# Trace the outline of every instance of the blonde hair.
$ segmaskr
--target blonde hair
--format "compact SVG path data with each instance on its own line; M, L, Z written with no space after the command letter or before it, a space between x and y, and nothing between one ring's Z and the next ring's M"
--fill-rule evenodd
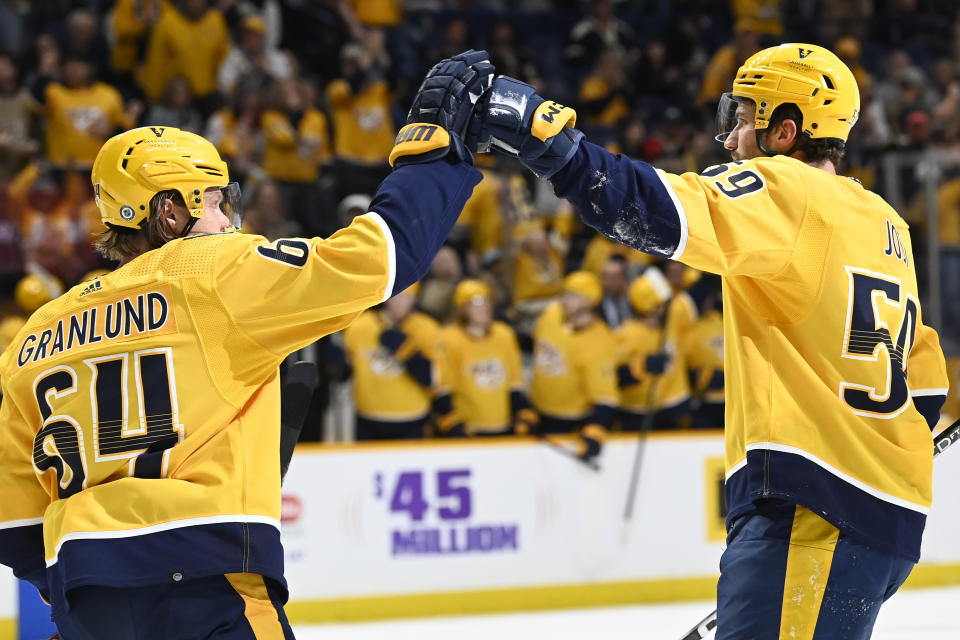
M96 236L93 246L100 255L109 260L121 262L135 257L144 252L144 242L148 247L147 251L158 248L177 237L175 233L157 212L166 200L170 198L175 204L186 207L182 196L178 190L167 190L156 193L149 202L150 214L145 227L141 229L134 229L108 225L106 230Z

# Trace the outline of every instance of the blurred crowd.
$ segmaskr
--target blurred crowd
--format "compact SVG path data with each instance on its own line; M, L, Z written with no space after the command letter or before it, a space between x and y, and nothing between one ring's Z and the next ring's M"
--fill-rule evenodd
M863 104L841 171L884 195L896 184L894 202L911 224L916 260L921 265L927 250L927 195L916 162L884 163L890 152L939 152L945 159L936 194L943 334L960 335L960 27L960 6L950 0L675 0L45 0L0 0L0 346L5 346L28 313L67 288L112 267L93 253L90 238L101 228L88 173L101 143L118 131L144 125L176 126L213 140L244 190L244 231L266 236L329 235L363 212L388 171L387 156L422 76L434 62L469 48L485 48L499 71L533 84L545 95L578 109L578 126L595 142L672 172L697 171L729 159L713 138L715 106L741 63L760 48L785 41L815 42L830 47L853 69ZM722 306L717 279L616 245L578 223L576 213L544 184L501 157L477 156L484 177L424 282L362 316L350 330L319 343L314 355L324 374L310 423L319 424L330 383L353 379L357 438L372 438L660 428L723 427ZM308 427L306 437L319 438L319 428ZM918 269L923 291L928 272Z

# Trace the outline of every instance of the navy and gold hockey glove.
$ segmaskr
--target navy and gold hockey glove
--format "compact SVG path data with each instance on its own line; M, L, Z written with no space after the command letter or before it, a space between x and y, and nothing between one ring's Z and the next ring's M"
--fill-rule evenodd
M427 162L452 154L457 161L471 158L471 152L476 149L475 135L467 138L475 104L491 85L495 72L486 51L469 50L440 62L431 69L421 85L408 114L406 124L398 133L394 147L389 156L390 166Z
M575 152L583 135L579 130L575 129L576 113L573 109L539 96L533 87L508 76L497 76L481 103L478 151L483 152L492 149L517 158L541 178L549 179L568 162Z
M392 353L394 353L399 350L406 340L407 337L405 333L399 329L395 328L385 329L380 335L379 341L382 346Z

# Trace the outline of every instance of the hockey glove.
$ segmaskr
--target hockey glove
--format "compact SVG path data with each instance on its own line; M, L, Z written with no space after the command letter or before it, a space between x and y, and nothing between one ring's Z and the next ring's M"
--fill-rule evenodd
M607 433L606 429L600 425L596 424L589 424L584 426L580 433L580 440L577 444L576 449L576 456L585 462L592 462L601 453L603 444L606 439Z
M575 152L583 135L579 130L573 128L576 121L576 113L573 109L543 98L537 94L533 87L507 76L498 76L481 102L481 124L478 136L478 151L483 152L493 149L519 159L524 165L542 178L548 179L565 166Z
M380 344L388 350L392 354L397 352L406 340L406 334L400 330L395 328L391 328L383 331L380 335L379 340Z
M440 62L430 70L415 97L407 118L407 124L399 131L394 147L389 156L390 166L427 162L444 157L451 152L458 161L471 158L471 151L476 149L476 140L471 139L472 145L463 144L472 118L474 106L491 84L496 70L489 61L489 55L484 51L470 50Z
M663 373L669 365L670 356L665 352L660 352L647 356L645 363L645 368L648 373L652 375L659 375Z

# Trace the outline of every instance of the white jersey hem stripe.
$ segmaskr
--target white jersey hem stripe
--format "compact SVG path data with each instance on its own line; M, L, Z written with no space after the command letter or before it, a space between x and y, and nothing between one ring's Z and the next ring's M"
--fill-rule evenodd
M177 520L135 529L107 531L85 531L69 533L63 536L57 544L53 559L47 561L45 566L50 567L56 564L60 550L65 543L72 540L97 539L111 539L137 537L186 527L212 524L231 523L257 523L270 525L280 530L280 522L274 518L267 516L245 515L223 515Z
M378 213L371 211L367 213L377 224L381 229L386 240L388 256L388 280L384 296L381 302L385 301L392 296L396 275L396 250L394 240L388 224Z
M0 522L0 530L16 528L18 527L31 526L44 523L42 516L37 518L31 518Z
M910 391L910 396L913 397L947 395L949 389L945 388L936 388L932 389L916 389Z
M664 172L659 169L655 169L656 174L660 179L674 206L680 223L680 238L676 249L670 257L673 260L679 260L684 253L688 238L688 223L685 211L674 190L666 178Z
M747 459L745 458L739 462L734 465L725 475L725 482L729 480L733 475L741 469L745 467L747 463Z
M928 508L880 491L855 478L842 472L815 456L799 448L777 443L765 442L760 442L747 445L746 450L771 450L798 455L808 460L849 484L874 497L894 505L927 515L929 511Z

